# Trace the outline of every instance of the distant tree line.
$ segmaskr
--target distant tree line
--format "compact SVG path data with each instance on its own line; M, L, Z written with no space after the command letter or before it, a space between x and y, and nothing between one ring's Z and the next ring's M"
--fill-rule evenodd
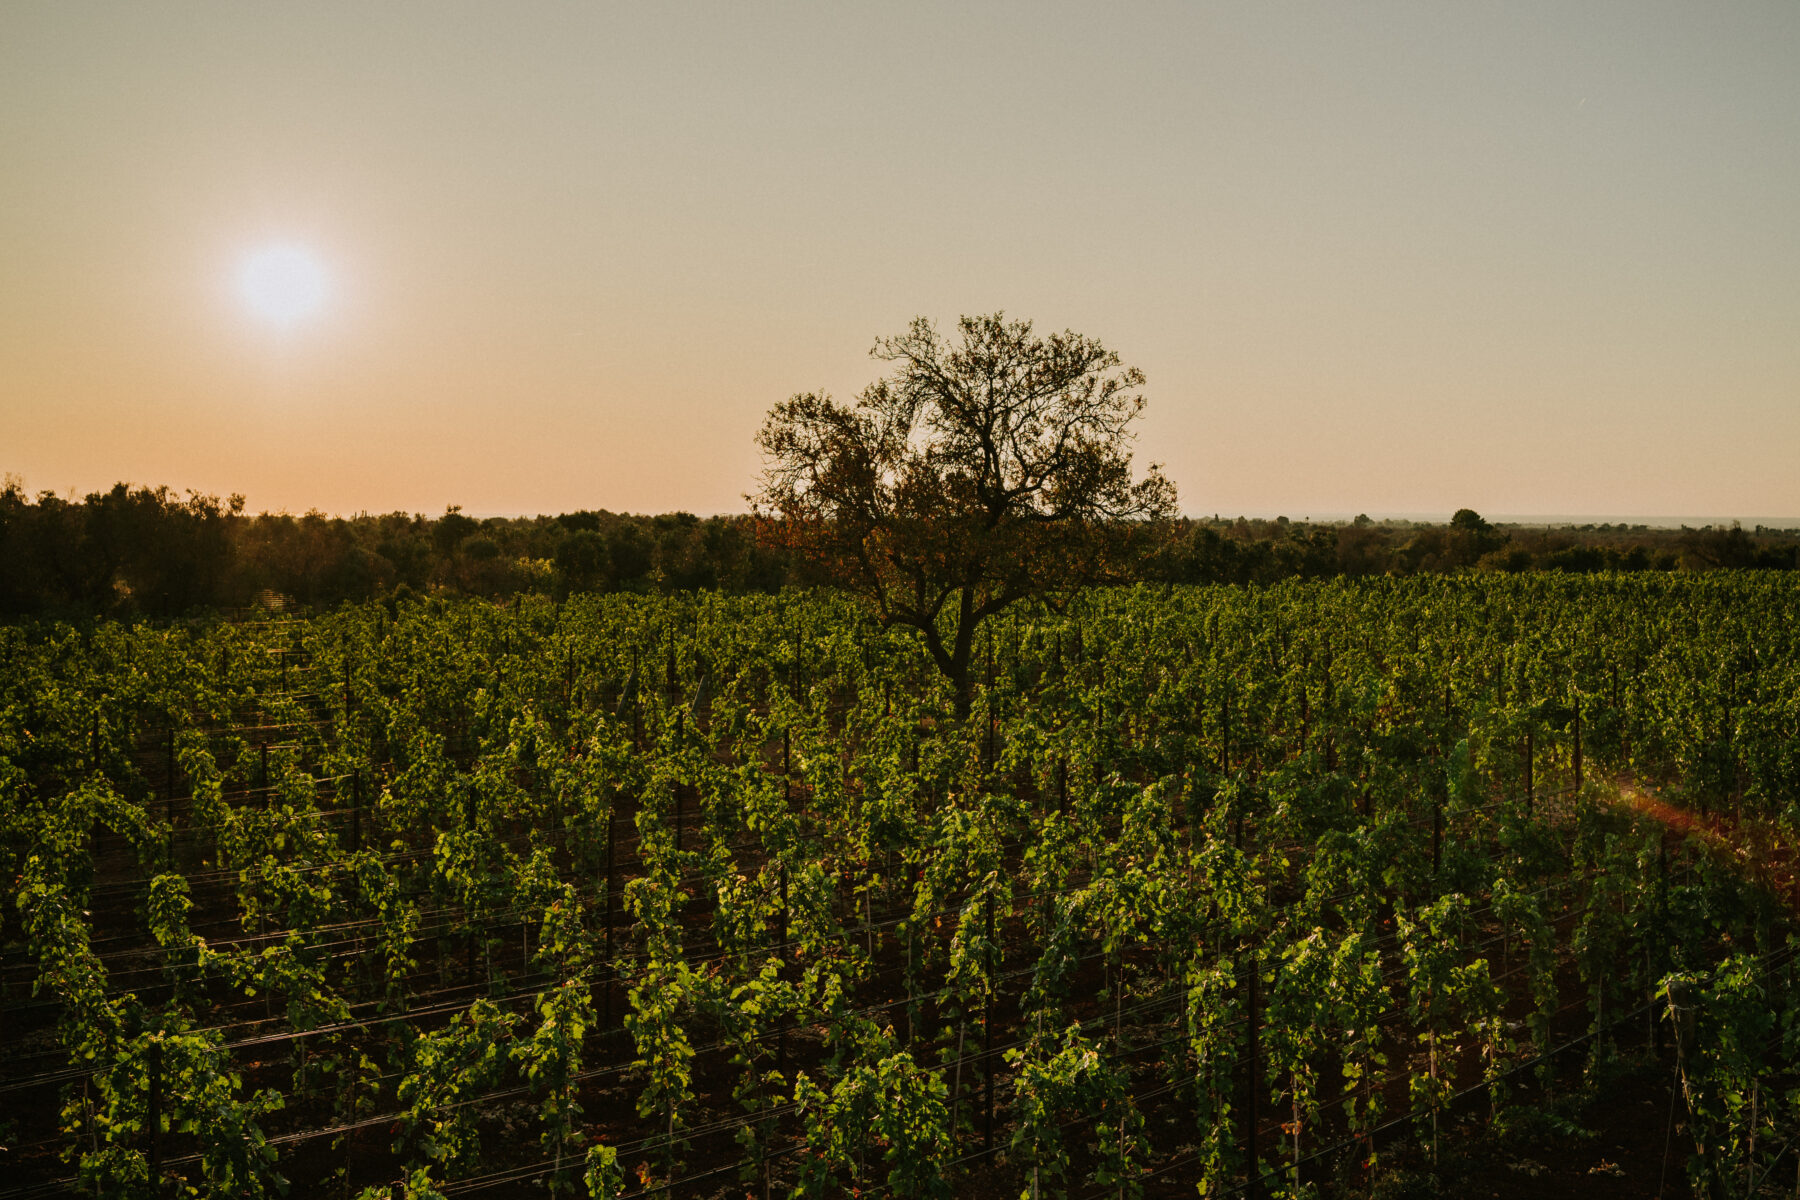
M315 608L391 594L398 589L494 596L533 591L564 595L572 591L774 590L791 581L787 555L757 535L749 516L701 518L685 513L644 516L589 511L525 518L474 518L453 507L438 517L399 513L334 517L320 512L247 514L243 500L121 484L74 501L43 492L33 499L11 480L0 492L0 611L10 615L120 612L169 617L207 608L241 608L269 602Z
M1736 525L1673 529L1624 524L1597 524L1558 526L1495 526L1470 509L1462 509L1446 524L1374 521L1363 515L1348 523L1300 523L1287 520L1214 519L1178 521L1143 570L1146 578L1170 582L1270 583L1284 578L1439 573L1467 570L1490 572L1555 571L1573 573L1731 569L1794 569L1800 565L1800 530L1758 527L1749 532Z
M175 617L198 610L246 608L265 603L317 608L404 591L502 596L525 592L730 590L763 591L818 582L811 568L750 516L636 515L593 510L538 517L477 519L453 507L437 517L400 513L343 517L246 512L244 500L122 484L76 499L27 494L15 479L0 487L0 613L11 616L109 613ZM1268 583L1287 578L1459 571L1793 569L1800 565L1800 531L1728 527L1670 530L1618 525L1547 528L1494 526L1465 509L1447 525L1400 522L1301 523L1285 520L1180 519L1135 532L1137 579L1159 583Z

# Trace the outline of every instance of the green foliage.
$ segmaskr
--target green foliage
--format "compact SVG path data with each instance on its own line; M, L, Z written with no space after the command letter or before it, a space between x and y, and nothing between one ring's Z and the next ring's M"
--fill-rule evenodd
M200 1174L211 1195L263 1196L288 1190L276 1164L277 1154L262 1130L262 1122L283 1106L280 1096L260 1090L245 1098L241 1073L229 1069L221 1038L215 1032L189 1031L178 1025L128 1038L95 1055L92 1092L70 1100L62 1110L63 1129L72 1139L72 1150L83 1184L105 1195L150 1196L147 1142L149 1063L152 1045L159 1052L163 1102L159 1121L164 1134L196 1138Z
M1239 1118L1236 1113L1236 1077L1244 1038L1238 1024L1245 1014L1244 982L1235 964L1226 958L1208 962L1197 957L1187 972L1186 1039L1189 1058L1194 1068L1195 1124L1200 1140L1197 1152L1201 1195L1211 1195L1230 1188L1240 1163Z
M518 1019L487 999L476 999L465 1012L457 1014L443 1031L421 1035L412 1044L409 1070L398 1086L397 1098L404 1109L396 1152L411 1144L428 1159L460 1173L472 1173L479 1159L480 1146L476 1127L478 1111L470 1102L503 1079L507 1056L506 1044Z
M1776 1088L1777 1063L1768 1052L1783 1020L1790 1024L1784 1040L1792 1041L1793 1008L1772 1005L1767 968L1752 955L1733 954L1708 974L1676 974L1663 979L1661 993L1676 1024L1682 1087L1696 1153L1689 1159L1689 1173L1696 1195L1748 1194L1751 1182L1765 1170L1764 1161L1777 1147L1778 1116L1792 1105Z
M1675 1005L1697 1182L1744 1195L1787 1144L1800 1042L1792 917L1775 893L1794 831L1800 587L1752 576L1569 579L1473 576L1229 589L1115 590L996 616L973 647L968 719L927 654L834 594L524 597L507 606L417 596L302 619L0 628L0 863L13 883L4 934L44 1017L0 1025L21 1071L66 1071L58 1104L16 1106L7 1139L56 1144L92 1191L132 1196L149 1188L148 1045L161 1046L165 1172L177 1186L218 1194L317 1190L385 1177L422 1196L495 1169L495 1137L556 1191L618 1192L663 1184L699 1172L755 1190L953 1195L995 1108L993 1174L1012 1189L1132 1191L1191 1120L1180 1162L1209 1195L1239 1189L1246 1173L1245 1086L1253 1076L1265 1131L1256 1168L1271 1190L1304 1191L1294 1160L1352 1145L1355 1173L1402 1086L1419 1135L1441 1131L1449 1098L1486 1082L1504 1129L1521 1127L1504 1081L1545 1063L1560 1007L1585 997L1598 1079L1660 980ZM1578 713L1585 786L1573 788Z
M1007 1059L1016 1066L1014 1152L1029 1171L1029 1185L1022 1195L1033 1200L1045 1194L1065 1196L1071 1157L1062 1134L1063 1123L1071 1117L1091 1124L1094 1137L1089 1149L1096 1164L1088 1182L1135 1196L1141 1193L1140 1177L1144 1153L1143 1120L1131 1098L1128 1073L1108 1063L1096 1046L1071 1027L1059 1045L1007 1051Z
M692 1061L695 1051L682 1022L697 991L697 980L685 960L652 959L637 986L630 991L631 1010L625 1017L625 1026L638 1053L632 1064L643 1080L636 1104L638 1115L661 1117L663 1180L673 1179L679 1147L676 1138L683 1106L693 1098Z
M619 1164L616 1148L597 1142L587 1150L584 1180L590 1200L616 1200L625 1192L625 1176Z
M563 1158L585 1140L577 1122L582 1110L576 1099L576 1085L582 1064L585 1037L593 1021L591 997L586 984L571 980L539 996L537 1007L541 1020L529 1039L517 1043L510 1052L535 1092L544 1094L539 1111L544 1127L542 1143L554 1156L554 1165L549 1184L552 1193L573 1187L563 1176Z
M897 1196L940 1198L952 1194L940 1166L953 1147L943 1081L937 1074L919 1067L908 1053L898 1051L847 1071L826 1090L801 1071L795 1078L794 1097L804 1125L807 1154L800 1167L796 1190L797 1195L821 1197L852 1191L881 1176L874 1164L877 1160L888 1168L882 1181Z

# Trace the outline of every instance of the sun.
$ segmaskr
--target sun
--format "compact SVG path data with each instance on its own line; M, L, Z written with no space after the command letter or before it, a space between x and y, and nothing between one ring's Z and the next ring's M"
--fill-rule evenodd
M318 314L328 298L330 277L319 259L308 247L296 244L272 244L256 249L242 261L238 274L239 294L254 315L280 328L288 328Z

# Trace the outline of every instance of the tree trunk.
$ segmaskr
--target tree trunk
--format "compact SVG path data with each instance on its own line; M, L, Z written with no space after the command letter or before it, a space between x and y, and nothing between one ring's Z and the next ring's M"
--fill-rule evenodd
M957 611L957 623L951 643L947 648L942 636L933 622L925 621L917 625L923 637L933 662L954 687L954 712L958 724L966 722L972 709L973 694L970 664L976 623L974 593L970 587L960 589Z
M959 725L967 722L972 708L973 682L970 666L976 622L973 615L974 599L972 589L965 587L960 592L957 630L951 653L951 678L956 687L955 715Z

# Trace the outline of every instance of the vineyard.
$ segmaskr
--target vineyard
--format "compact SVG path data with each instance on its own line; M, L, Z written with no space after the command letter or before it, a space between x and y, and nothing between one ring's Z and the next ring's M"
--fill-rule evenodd
M378 602L305 619L0 628L0 708L0 1197L594 1195L599 1197L1364 1195L1390 1160L1431 1165L1465 1129L1501 1129L1625 1055L1654 1060L1672 1108L1671 1186L1736 1197L1798 1179L1800 1003L1791 844L1800 816L1800 583L1723 571L1705 576L1453 576L1093 592L1060 611L1019 606L982 625L970 718L913 636L881 628L835 593Z

